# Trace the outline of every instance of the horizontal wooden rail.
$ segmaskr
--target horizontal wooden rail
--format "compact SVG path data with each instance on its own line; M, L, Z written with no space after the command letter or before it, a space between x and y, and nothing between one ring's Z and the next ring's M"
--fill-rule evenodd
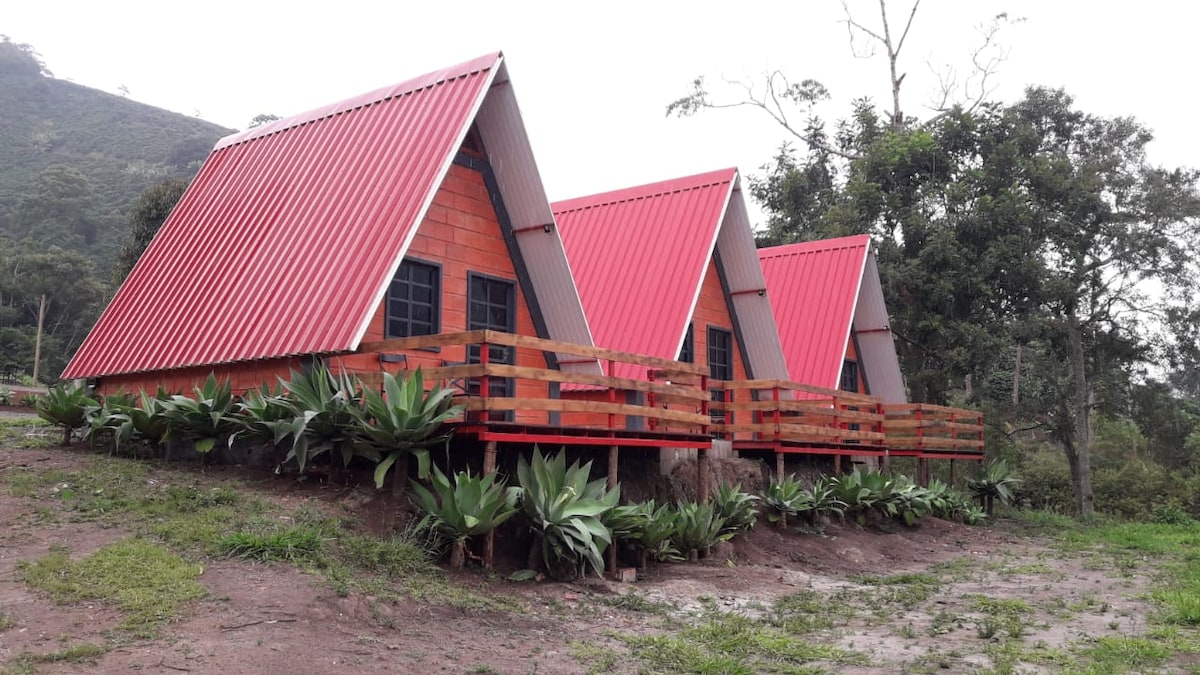
M561 412L603 413L677 422L697 427L701 427L711 424L709 416L676 410L627 404L565 399L541 399L500 397L480 398L471 397L462 400L468 411L527 411L531 410Z

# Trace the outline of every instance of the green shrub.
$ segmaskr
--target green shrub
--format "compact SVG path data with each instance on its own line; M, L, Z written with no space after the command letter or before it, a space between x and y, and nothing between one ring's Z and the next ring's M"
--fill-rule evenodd
M521 457L518 462L518 479L521 487L520 504L535 536L529 562L530 569L537 567L537 559L532 552L540 549L542 561L552 576L566 580L584 574L589 567L599 575L603 572L602 552L612 541L612 535L601 519L605 513L616 507L620 496L619 487L608 492L604 478L588 482L592 462L581 465L576 461L567 468L564 449L547 461L535 446L532 463Z
M724 520L724 532L734 533L751 529L757 522L759 497L748 493L742 492L740 484L731 485L727 483L721 483L712 497L712 501L716 514Z
M469 471L456 473L453 482L437 468L433 467L431 478L432 491L414 481L413 486L417 502L427 513L433 525L451 540L451 568L458 569L464 567L466 543L470 537L491 532L514 515L519 491L515 488L506 491L503 481L495 482L499 474L493 473L473 477Z
M81 428L87 423L87 407L99 405L97 401L88 395L86 388L73 382L61 382L48 390L47 394L39 399L35 407L36 413L43 419L56 426L62 427L64 431L62 445L69 445L74 430Z
M197 452L206 456L218 442L227 438L237 427L232 415L234 403L229 380L218 381L212 372L202 385L193 388L193 396L173 395L159 403L159 413L170 429L170 436L193 442Z
M672 541L676 549L686 554L689 559L697 557L700 551L706 551L717 543L730 539L734 534L726 530L725 522L711 503L682 502L677 507L678 516Z

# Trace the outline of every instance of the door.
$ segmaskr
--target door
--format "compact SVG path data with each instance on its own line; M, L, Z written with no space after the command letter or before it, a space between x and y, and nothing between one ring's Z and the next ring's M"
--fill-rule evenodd
M471 273L468 282L468 330L492 330L514 334L516 322L516 289L513 281ZM514 381L510 378L494 378L489 378L488 397L508 397L514 394ZM489 345L488 362L515 365L515 349L501 345ZM490 413L488 420L509 421L513 418L512 411ZM480 348L472 345L468 351L468 362L480 363ZM475 394L479 392L479 381L475 380L469 384L469 392Z

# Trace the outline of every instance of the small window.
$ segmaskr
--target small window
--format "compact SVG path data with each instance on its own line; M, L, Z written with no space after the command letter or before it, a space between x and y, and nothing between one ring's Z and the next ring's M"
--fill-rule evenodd
M689 323L677 361L688 363L694 363L695 359L694 348L694 324Z
M707 340L708 363L710 370L710 378L718 380L732 380L734 371L733 364L733 341L731 332L720 328L708 327Z
M440 330L440 281L441 271L438 266L405 259L400 265L389 287L386 303L386 338L395 338L437 334Z
M845 360L842 368L839 388L844 391L859 393L859 364L853 360Z

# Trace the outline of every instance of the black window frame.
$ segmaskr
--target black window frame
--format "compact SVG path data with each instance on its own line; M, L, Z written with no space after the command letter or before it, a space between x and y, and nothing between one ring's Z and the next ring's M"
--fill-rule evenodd
M441 332L443 275L441 264L416 258L404 258L396 269L385 296L385 310L384 333L385 339L411 337L417 335L435 335ZM411 271L420 268L428 269L432 274L432 283L423 285L429 287L431 300L428 304L431 318L429 322L414 320L412 316L411 305L415 303L412 294L414 282L411 278L401 279L401 274L407 270ZM410 306L409 317L396 317L393 311L394 294L399 284L407 287L408 297L402 300ZM412 329L415 323L428 326L430 333L414 333ZM393 329L396 325L404 326L404 334Z
M706 353L710 380L728 381L734 379L734 349L733 334L732 330L710 325L707 329L706 336ZM710 400L723 403L727 400L725 389L710 389ZM710 411L710 418L713 423L724 423L728 416L723 412L714 411ZM721 362L715 362L714 357L723 354L727 357Z
M510 333L516 333L517 315L519 311L516 280L470 271L467 275L466 322L467 331L485 328ZM477 302L489 308L496 305L487 297L481 300L477 298L476 285L477 280L489 284L503 284L506 290L505 307L508 314L506 327L493 326L489 320L481 326L473 323L473 312ZM515 395L515 381L511 378L503 378L491 377L489 381L489 397L510 397ZM489 349L489 362L515 365L515 349L502 345L491 345ZM488 419L496 421L511 421L514 416L513 411L492 412ZM468 350L467 359L468 363L478 363L481 355L478 346L470 346ZM478 394L480 387L479 379L471 378L468 382L468 391L472 394Z

